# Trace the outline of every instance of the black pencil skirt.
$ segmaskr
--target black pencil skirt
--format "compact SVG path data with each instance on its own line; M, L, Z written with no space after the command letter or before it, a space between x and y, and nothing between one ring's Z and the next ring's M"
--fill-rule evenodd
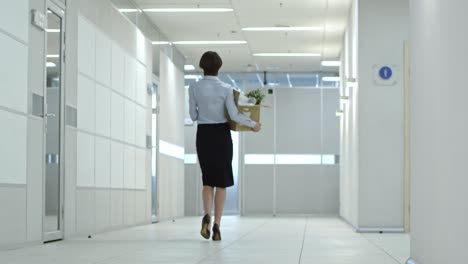
M196 143L197 153L202 172L203 185L207 186L224 188L229 187L234 185L232 166L233 151L232 140L230 130L228 123L224 123L220 124L199 124L197 130Z

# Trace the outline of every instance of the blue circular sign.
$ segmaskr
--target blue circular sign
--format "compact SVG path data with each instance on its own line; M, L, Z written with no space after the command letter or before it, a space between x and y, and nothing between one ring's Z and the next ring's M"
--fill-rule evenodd
M386 66L382 67L379 71L379 76L384 80L389 80L393 75L393 71L390 67Z

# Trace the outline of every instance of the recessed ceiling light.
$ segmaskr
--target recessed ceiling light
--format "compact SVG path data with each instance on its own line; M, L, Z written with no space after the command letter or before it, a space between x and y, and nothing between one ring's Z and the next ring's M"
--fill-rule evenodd
M189 71L195 70L195 66L193 65L184 65L184 70Z
M323 56L319 53L256 53L252 55L254 56L261 57L320 57Z
M284 26L280 27L250 27L242 28L243 31L322 31L323 29L323 27L293 27Z
M45 57L50 58L59 58L59 55L57 54L49 54Z
M231 8L150 8L148 9L143 9L143 11L148 12L231 12L234 10Z
M341 66L341 61L322 61L321 64L322 66L327 67L337 67Z
M322 80L324 82L340 82L341 80L341 78L339 77L325 76L327 77L323 77Z
M239 44L245 44L248 42L246 41L174 41L173 44L178 45L220 45Z
M139 12L141 13L143 11L139 9L119 9L118 11L122 13L126 13Z
M62 30L58 29L46 29L46 32L51 33L58 33Z
M56 64L52 62L47 62L46 65L47 68L51 68L56 67Z

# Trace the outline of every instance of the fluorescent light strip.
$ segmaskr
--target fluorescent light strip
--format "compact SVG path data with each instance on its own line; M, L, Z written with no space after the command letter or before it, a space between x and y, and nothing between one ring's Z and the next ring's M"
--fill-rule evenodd
M156 12L160 13L187 12L233 12L233 8L150 8L146 9L143 9L144 12Z
M252 55L258 57L321 57L322 55L318 53L256 53Z
M321 163L321 155L300 155L282 154L278 154L280 155L276 155L276 164L283 165L320 165Z
M46 29L46 32L51 33L59 33L62 31L59 29Z
M184 151L185 153L185 151L183 147L177 145L161 140L159 142L159 152L164 155L172 157L183 160L185 159Z
M197 154L185 154L185 156L184 163L187 164L197 164Z
M47 54L46 57L49 58L59 58L59 54Z
M321 64L322 66L327 67L340 67L341 65L341 61L322 61Z
M284 26L286 27L252 27L242 28L243 31L322 31L323 29L323 27L288 27Z
M323 77L322 80L324 82L340 82L341 80L341 78L339 77Z
M56 67L56 64L52 62L47 62L46 65L47 68L52 68Z
M152 44L155 45L172 45L172 43L167 41L153 41Z
M247 165L302 165L331 165L336 164L336 160L335 155L328 155L306 154L301 154L297 155L293 154L246 154L244 157L244 163Z
M184 70L189 71L195 70L195 66L193 65L184 65Z
M275 164L275 155L271 154L246 154L244 158L244 163L248 165L270 165Z
M174 41L173 44L178 45L220 45L239 44L247 44L247 41Z
M119 12L124 13L140 12L141 12L140 10L136 9L118 9Z

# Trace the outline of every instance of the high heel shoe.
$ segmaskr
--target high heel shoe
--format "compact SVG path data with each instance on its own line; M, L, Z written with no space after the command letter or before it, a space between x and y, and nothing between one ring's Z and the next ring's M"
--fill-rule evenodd
M203 217L202 222L202 227L200 232L201 236L205 238L205 239L209 239L210 237L210 223L211 217L207 214Z
M220 241L221 239L221 235L220 231L219 226L218 224L214 224L212 229L213 233L212 240L215 241Z

